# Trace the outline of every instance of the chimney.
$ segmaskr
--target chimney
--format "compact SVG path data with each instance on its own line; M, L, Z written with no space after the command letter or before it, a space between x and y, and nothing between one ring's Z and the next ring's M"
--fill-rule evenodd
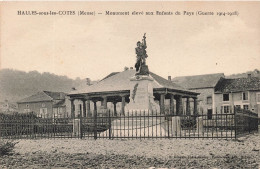
M74 87L72 87L72 90L75 91L77 89Z
M134 67L130 67L131 71L133 68Z
M90 78L86 78L86 85L90 86L91 82Z
M168 80L171 81L171 76L168 76Z
M251 80L251 76L252 78L251 74L248 74L248 79Z
M124 67L124 71L128 70L129 68L128 67Z

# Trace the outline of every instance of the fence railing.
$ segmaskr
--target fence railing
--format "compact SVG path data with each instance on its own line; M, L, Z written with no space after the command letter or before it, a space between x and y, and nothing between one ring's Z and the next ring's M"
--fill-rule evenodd
M65 118L39 118L32 114L24 114L8 115L0 114L0 138L12 138L16 139L25 138L95 138L93 139L103 138L112 139L123 138L127 139L142 138L215 138L234 139L245 134L247 134L258 131L258 115L249 111L241 110L235 110L234 113L215 113L210 116L202 114L196 115L174 115L166 113L161 113L154 111L149 112L143 111L133 111L124 113L124 115L114 116L114 113L110 112L105 113L98 117L97 112L91 117Z

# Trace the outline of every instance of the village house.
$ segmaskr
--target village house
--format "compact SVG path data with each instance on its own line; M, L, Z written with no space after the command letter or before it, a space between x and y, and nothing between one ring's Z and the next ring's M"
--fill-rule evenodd
M241 109L249 110L253 112L258 113L259 116L260 114L260 78L258 77L251 77L251 73L250 75L249 73L247 78L223 79L219 81L215 88L215 106L224 113L230 113L234 112L234 107Z
M201 94L199 95L198 96L198 112L206 114L209 116L216 112L215 97L214 92L215 94L215 88L219 81L225 77L223 73L219 73L215 74L207 74L203 75L187 76L182 76L173 78L172 81L177 84L191 91L196 92ZM185 104L184 102L184 106L186 106Z
M62 92L60 92L42 91L21 100L17 102L18 106L18 112L21 113L31 112L35 113L38 117L46 118L67 117L69 116L67 112L66 111L66 98L65 100L66 94Z

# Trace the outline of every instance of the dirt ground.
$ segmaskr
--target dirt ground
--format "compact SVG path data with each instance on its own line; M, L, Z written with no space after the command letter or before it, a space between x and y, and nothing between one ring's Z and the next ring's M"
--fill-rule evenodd
M242 137L236 140L198 139L167 139L123 140L114 140L100 139L96 140L82 139L50 139L28 140L16 140L20 142L16 146L14 155L9 156L5 156L0 159L0 167L3 168L260 168L260 134L256 133Z

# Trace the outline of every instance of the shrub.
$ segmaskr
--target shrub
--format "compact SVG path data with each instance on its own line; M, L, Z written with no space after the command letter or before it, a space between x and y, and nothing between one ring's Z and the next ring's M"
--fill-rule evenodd
M15 146L18 142L11 141L9 140L0 140L0 156L7 155L9 155L13 153L13 150Z

